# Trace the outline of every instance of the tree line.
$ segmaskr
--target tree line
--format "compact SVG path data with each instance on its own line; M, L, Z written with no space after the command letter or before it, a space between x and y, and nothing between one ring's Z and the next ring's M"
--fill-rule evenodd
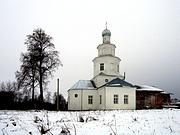
M25 45L27 46L27 50L26 52L22 52L20 56L20 60L21 64L19 70L15 72L15 75L16 81L12 82L1 82L0 85L0 109L50 109L54 110L56 107L56 100L57 96L55 92L53 98L53 102L48 100L50 100L50 95L51 94L47 93L46 101L44 97L44 92L48 89L47 86L49 82L49 78L53 77L54 70L55 71L58 67L58 66L62 65L61 61L59 59L59 52L55 50L55 46L52 42L53 38L49 35L46 34L45 31L40 28L34 30L32 34L28 35L27 34L27 39L25 41ZM65 99L62 95L58 95L60 96L60 104L62 105L60 109L66 110L65 109L67 108L67 104Z

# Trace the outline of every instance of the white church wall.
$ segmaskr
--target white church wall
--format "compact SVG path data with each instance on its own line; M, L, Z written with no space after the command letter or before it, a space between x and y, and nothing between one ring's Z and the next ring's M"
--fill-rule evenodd
M97 57L93 60L94 64L94 76L98 75L101 71L102 72L108 75L118 75L119 73L119 66L120 68L119 64L120 60L118 57L114 57L110 56L106 55L108 56L98 57ZM100 71L100 63L104 63L104 70Z
M113 76L103 76L103 75L96 76L93 80L95 83L96 84L96 87L99 87L107 83L107 82L110 82L112 80L118 77L113 77ZM106 81L108 81L106 82ZM107 79L107 80L106 80Z
M99 110L104 110L105 108L106 103L105 92L105 87L102 87L98 89L98 100L99 98L98 102L99 106L98 107ZM100 102L100 94L101 96L101 105Z
M136 90L135 88L127 87L106 87L106 109L136 109ZM114 96L115 94L118 95L118 104L114 104ZM128 95L128 104L124 104L124 95Z
M94 110L98 109L97 98L98 94L97 90L69 90L68 93L68 110ZM93 96L93 104L88 104L88 96ZM76 93L79 96L75 97Z
M107 55L112 54L110 55L115 56L115 48L116 48L114 44L101 44L97 47L98 51L98 56Z
M98 91L96 90L83 90L83 106L82 104L83 108L82 110L94 110L98 109L98 100L97 102L98 95ZM88 96L93 96L93 104L88 104Z
M81 110L82 108L82 99L81 101L82 97L82 90L69 90L68 93L68 110ZM75 97L75 94L77 94L77 97Z

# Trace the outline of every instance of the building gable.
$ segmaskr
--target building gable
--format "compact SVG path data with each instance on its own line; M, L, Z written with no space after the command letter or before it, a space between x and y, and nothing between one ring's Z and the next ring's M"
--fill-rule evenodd
M118 78L114 79L102 86L115 87L135 87L135 86L128 82L122 79Z

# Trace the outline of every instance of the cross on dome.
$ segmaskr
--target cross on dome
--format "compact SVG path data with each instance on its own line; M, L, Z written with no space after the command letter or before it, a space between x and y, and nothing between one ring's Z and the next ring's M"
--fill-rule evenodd
M102 34L103 38L105 36L111 36L111 34L110 30L107 29L107 23L106 21L105 27L106 25L106 29L104 30L103 30Z

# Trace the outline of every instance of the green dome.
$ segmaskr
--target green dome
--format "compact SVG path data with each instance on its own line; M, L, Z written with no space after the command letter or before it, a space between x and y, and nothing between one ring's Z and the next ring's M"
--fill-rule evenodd
M102 32L102 36L111 36L111 34L110 30L106 29Z

